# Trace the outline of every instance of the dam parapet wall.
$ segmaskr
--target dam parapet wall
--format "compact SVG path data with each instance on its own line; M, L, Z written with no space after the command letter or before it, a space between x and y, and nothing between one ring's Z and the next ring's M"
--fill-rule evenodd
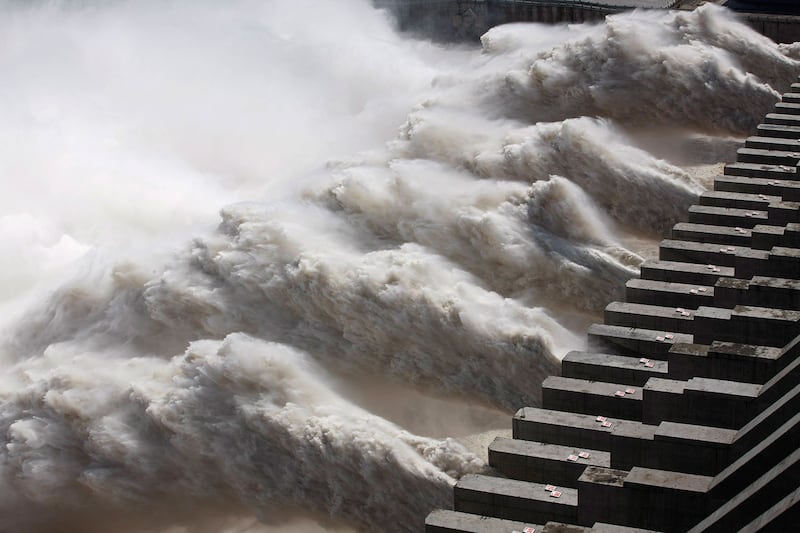
M669 238L660 242L658 258L641 264L640 276L626 282L626 300L607 305L603 323L588 328L588 350L566 354L559 376L549 376L542 384L542 407L522 407L512 418L512 438L498 438L488 447L492 474L464 476L454 487L454 510L435 510L426 519L426 533L532 533L634 531L690 532L795 530L800 512L800 83L795 83L737 154L737 158L689 210L688 222L676 223Z
M530 22L554 24L578 23L600 21L609 15L636 8L649 9L686 9L696 6L696 1L666 0L446 0L372 0L377 7L386 9L393 14L401 30L448 42L476 42L489 28L503 24L517 22ZM760 33L779 43L788 43L800 41L800 16L788 14L773 14L766 12L739 12L739 17Z

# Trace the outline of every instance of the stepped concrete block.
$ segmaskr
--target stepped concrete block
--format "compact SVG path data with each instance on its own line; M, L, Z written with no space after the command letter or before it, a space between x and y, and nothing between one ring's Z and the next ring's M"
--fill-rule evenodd
M753 518L762 514L774 507L776 503L795 491L797 487L797 481L800 477L800 447L777 465L766 472L753 483L743 488L741 492L726 502L689 530L690 533L695 533L717 531L739 531L751 522Z
M758 275L792 279L797 279L800 272L800 249L775 246L769 251L740 248L736 249L735 269L737 277L745 279Z
M778 348L727 342L714 342L711 346L695 344L674 344L669 354L669 378L687 380L693 377L708 377L717 379L764 384L778 372L778 361L783 351Z
M739 533L754 533L758 531L790 531L795 528L800 520L800 486L795 491L791 492L763 513L739 530Z
M796 92L791 92L789 93L783 93L781 101L783 102L800 104L800 93Z
M679 333L691 334L694 330L693 321L694 311L681 308L675 308L623 302L613 302L607 305L604 312L604 320L606 324L641 329L673 331Z
M586 414L603 413L607 416L631 420L641 420L642 414L642 390L621 384L610 383L555 376L549 376L542 384L542 406L546 409L567 411Z
M694 421L686 420L677 415L684 407L681 397L686 385L686 381L664 378L651 378L644 387L643 396L647 398L647 403L644 408L642 423L656 425L665 420L686 423L695 423Z
M537 533L541 532L544 526L532 523L520 522L482 516L454 511L440 509L432 511L425 519L425 533L510 533L515 530L521 532L532 526Z
M723 173L727 176L740 176L750 178L763 178L769 180L797 180L798 178L796 166L790 165L764 164L738 162L725 165Z
M761 386L757 384L752 384L706 378L693 378L687 381L657 378L652 378L644 387L643 423L656 425L662 421L670 421L698 425L712 425L723 428L736 429L740 428L756 414L757 400Z
M745 148L768 150L793 151L800 151L800 139L795 139L775 137L757 136L747 137L745 144Z
M454 489L454 507L456 511L525 522L558 521L570 523L577 523L578 494L576 490L565 487L559 489L561 496L555 499L543 484L473 474L469 474L459 479Z
M776 246L789 246L793 245L793 235L786 233L787 227L763 225L756 225L750 232L750 247L759 250L770 250Z
M758 409L762 410L767 408L775 402L778 401L798 383L800 383L800 359L796 358L780 370L771 379L764 383L759 392L758 399Z
M732 227L751 228L758 224L765 224L769 219L768 211L759 211L743 209L714 207L715 206L694 205L689 207L689 222L697 224L701 224L713 226L725 226Z
M800 414L796 414L778 429L765 437L761 442L736 459L716 476L710 488L710 492L715 499L722 500L727 500L733 497L746 486L754 482L763 474L766 469L773 467L797 449L797 444L800 439Z
M713 286L719 278L734 276L734 267L719 266L715 269L708 269L707 265L692 263L656 260L647 260L640 267L640 277L647 280L680 283L702 286Z
M488 452L489 464L502 474L513 479L542 483L575 488L579 477L588 465L610 467L610 452L593 450L498 437L490 444Z
M612 468L629 468L633 465L641 463L646 452L652 443L657 427L638 422L607 417L601 413L596 416L533 408L523 408L516 413L512 421L513 438L565 446L580 447L611 452ZM605 417L606 428L598 417Z
M659 244L659 260L666 261L705 264L711 273L722 273L716 271L722 267L734 267L736 263L736 256L739 251L746 248L731 246L722 246L713 244L697 243L689 241L682 241L666 239ZM768 254L763 254L765 260Z
M574 351L567 354L562 361L562 373L564 377L611 382L632 386L643 386L650 377L666 377L668 370L668 364L664 361L644 359L639 357L630 357L610 354Z
M715 300L713 287L640 279L633 278L626 283L626 300L630 303L676 307L681 307L689 309L695 309L703 305L711 305Z
M723 245L745 246L746 247L750 246L751 240L751 229L748 227L721 226L695 223L678 223L671 229L671 238L675 240L680 240Z
M597 351L612 350L616 353L623 354L633 354L650 359L667 360L669 350L674 342L693 343L693 336L665 330L653 330L601 324L592 324L588 330L588 336L589 346Z
M800 125L800 116L790 114L780 113L770 113L766 115L764 122L768 124L775 124L792 126L796 126Z
M738 193L759 194L778 196L787 201L796 201L800 200L800 181L793 181L784 179L762 178L753 178L731 175L717 176L714 183L715 190Z
M800 115L800 104L796 103L782 101L775 104L775 109L776 113L781 114Z
M621 489L625 494L619 496L629 502L631 509L626 523L643 527L660 528L666 531L683 531L695 524L708 514L710 507L709 500L705 496L713 479L705 476L638 467L633 467L628 474Z
M743 248L736 248L734 261L736 277L747 279L756 276L767 276L790 279L797 279L800 275L800 249L780 246L775 246L768 251Z
M717 474L730 464L735 451L733 446L738 435L736 430L665 421L659 424L654 436L654 441L640 465L654 468L712 476Z
M579 508L579 523L590 523L599 520L615 523L630 523L629 517L631 510L629 501L625 498L621 498L620 490L623 486L624 481L628 474L626 470L613 469L605 467L587 467L578 480L578 488L581 504Z
M732 308L737 304L780 309L795 310L800 309L800 280L758 276L754 276L751 280L728 278L718 280L716 284L713 301L715 307Z
M765 210L770 203L782 201L782 197L775 195L766 195L762 193L741 193L715 190L703 192L699 199L700 205L728 208L734 208L750 210Z
M772 124L762 124L757 127L757 132L758 136L767 137L774 137L792 139L800 139L800 127L796 126L792 126Z
M713 300L713 307L731 309L740 304L747 293L750 284L750 280L734 278L725 278L717 281L715 285L715 296Z
M743 163L795 166L800 162L800 152L777 150L764 150L748 148L741 148L737 150L737 161ZM800 126L800 117L793 117L795 124Z
M769 405L746 424L736 433L736 438L732 444L731 457L735 458L744 455L756 447L771 435L786 427L787 422L792 420L798 413L798 407L800 403L800 385L797 385L789 391L771 405Z
M800 312L796 311L746 306L738 306L731 310L727 309L704 307L699 308L694 315L694 341L699 344L710 344L714 341L726 341L753 344L758 341L764 346L782 347L795 337L800 327Z
M779 226L785 226L786 224L800 222L800 203L796 202L781 201L771 203L767 208L769 224Z

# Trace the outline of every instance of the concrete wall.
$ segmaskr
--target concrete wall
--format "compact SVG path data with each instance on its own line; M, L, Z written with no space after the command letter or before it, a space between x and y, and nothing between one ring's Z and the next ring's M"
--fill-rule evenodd
M575 23L601 20L607 15L623 11L627 8L588 2L578 2L559 0L373 0L376 6L387 9L394 14L402 30L417 33L443 41L476 41L490 28L497 25L514 22ZM773 15L757 13L742 13L741 17L753 28L777 42L789 42L800 41L800 17L785 15Z
M740 13L739 16L745 20L747 24L760 33L779 43L789 43L800 41L800 16L774 15L755 13Z

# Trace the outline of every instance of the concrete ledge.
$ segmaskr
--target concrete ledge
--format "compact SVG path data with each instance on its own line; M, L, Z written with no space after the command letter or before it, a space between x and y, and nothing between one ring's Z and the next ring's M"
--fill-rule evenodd
M664 524L669 524L671 530L684 531L707 515L711 507L705 495L711 482L710 477L638 467L634 467L626 478L622 489L630 502L632 510L627 523L644 527L658 527Z
M738 435L736 430L691 424L666 421L660 423L654 435L654 442L644 460L638 465L667 470L714 476L730 464L735 454L734 444Z
M523 532L526 527L533 527L537 533L542 531L542 526L537 524L513 521L446 510L434 510L427 517L425 521L425 533L509 533L513 531Z
M552 497L550 492L546 490L546 485L502 478L471 474L460 479L454 489L454 506L456 511L519 521L557 521L571 523L577 523L578 494L576 489L558 488L561 493L559 498Z
M736 257L739 252L748 248L728 246L724 247L718 245L666 239L659 244L659 260L688 263L706 264L709 271L714 272L721 267L734 267L736 263ZM762 255L767 258L765 251Z
M761 136L754 136L746 138L745 145L746 148L767 150L800 151L800 139L796 138L788 138Z
M800 115L800 104L782 101L775 104L775 109L776 113L781 114Z
M713 286L717 280L723 277L734 277L734 267L719 266L715 269L710 269L704 264L670 261L654 260L647 260L640 266L641 278L649 280L698 285L699 286Z
M679 223L674 226L671 231L671 238L674 240L681 240L711 244L726 245L749 247L751 243L752 227L758 225L748 226L725 226L705 224L691 222L689 223Z
M650 379L643 389L644 398L642 419L643 423L655 425L663 421L670 421L696 425L712 425L720 428L739 429L757 414L759 393L762 385L695 377L685 381L657 378Z
M757 134L762 137L776 137L788 139L800 139L800 126L792 126L772 124L762 124L757 127ZM797 93L788 93L783 96L785 97L794 98Z
M768 124L776 124L792 126L796 126L800 125L800 116L790 114L780 113L770 113L766 115L764 122Z
M734 227L751 228L758 224L766 223L769 219L767 211L752 210L701 205L694 205L689 207L689 222L699 224Z
M692 528L689 533L696 533L708 531L738 531L743 527L751 522L754 517L764 513L770 509L785 496L792 493L797 488L797 479L800 479L800 447L778 465L766 472L753 483L746 487L738 494Z
M789 420L776 431L766 436L762 441L735 460L714 478L711 488L711 493L716 500L727 500L733 497L745 487L754 482L763 474L765 470L774 466L783 460L797 449L797 444L800 439L800 413Z
M498 437L490 444L488 452L489 464L502 474L512 479L577 488L577 480L588 465L610 467L610 452L549 444ZM581 454L589 456L584 458Z
M743 382L763 384L774 376L779 368L778 361L783 351L778 348L717 341L710 346L695 344L674 344L669 354L669 376L674 379L687 380L693 377L704 377Z
M647 361L653 366L646 366L639 357L631 357L601 353L585 352L578 352L574 351L567 354L562 361L562 373L564 377L611 382L642 387L650 377L665 377L668 371L667 362L656 360Z
M513 438L565 446L582 447L611 452L612 467L625 469L637 464L641 464L648 445L652 444L657 427L627 420L606 418L609 427L604 427L596 416L532 408L524 408L519 410L512 420Z
M578 481L578 488L581 500L579 511L579 521L585 523L600 520L611 522L621 522L630 523L628 516L631 512L629 501L624 498L620 498L620 490L629 472L623 470L599 467L587 467Z
M764 164L739 162L726 165L724 168L724 174L728 176L740 176L750 178L764 178L770 180L794 180L798 179L796 167L791 165Z
M641 388L599 381L593 381L557 376L549 376L542 384L542 406L546 409L566 411L577 413L589 414L602 413L606 416L631 420L641 420L642 414L642 392Z
M750 210L765 210L770 203L782 201L782 197L776 195L754 194L730 192L713 190L714 191L707 191L700 195L700 205L728 208L734 208ZM785 141L782 139L769 139L773 141ZM800 149L800 141L794 141L798 146ZM761 138L750 138L753 139L763 139Z
M694 330L693 321L694 311L681 308L664 307L644 304L621 302L612 302L606 306L604 313L604 320L606 324L611 325L641 329L674 331L678 333L691 334Z
M743 280L732 278L719 279L716 284L714 294L714 305L718 307L732 308L736 305L747 305L779 309L794 310L800 309L800 280L785 279L760 276L756 276L749 280Z
M627 354L641 356L642 353L647 358L661 360L667 360L669 350L674 342L693 343L693 336L685 334L662 330L655 330L600 324L592 324L588 330L588 341L590 348L599 351L611 350L622 355Z
M713 305L715 301L714 295L715 291L713 287L690 284L677 283L633 278L626 283L626 301L632 303L673 307L682 307L688 309L696 309L703 305Z
M716 191L736 192L740 193L774 195L779 196L787 201L798 201L800 198L800 181L794 181L785 179L765 178L752 178L733 175L716 176L714 186Z
M701 307L694 313L694 341L699 344L710 344L714 341L725 341L752 344L759 341L765 346L782 347L794 338L800 330L800 311L796 311L748 306L736 306L733 310L705 307Z

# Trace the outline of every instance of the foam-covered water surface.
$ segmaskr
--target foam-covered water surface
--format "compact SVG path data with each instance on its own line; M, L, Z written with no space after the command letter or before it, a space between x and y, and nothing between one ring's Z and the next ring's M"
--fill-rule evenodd
M691 12L636 12L609 17L603 24L554 27L518 24L494 28L479 46L446 47L397 34L388 16L365 1L147 0L15 2L0 1L0 172L4 185L0 214L2 334L0 346L0 529L4 531L324 531L418 531L428 511L451 505L452 486L461 475L484 470L485 444L493 433L507 430L513 410L539 402L539 383L569 350L583 348L585 331L691 203L709 185L710 175L790 83L800 64L796 48L770 43L712 4Z

